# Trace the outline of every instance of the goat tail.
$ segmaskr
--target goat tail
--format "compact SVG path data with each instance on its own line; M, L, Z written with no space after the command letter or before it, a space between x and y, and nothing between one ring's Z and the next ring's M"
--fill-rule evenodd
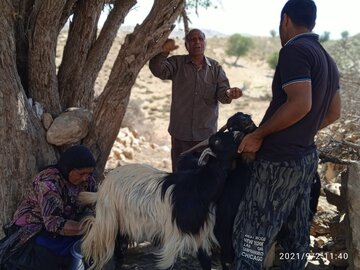
M117 203L113 200L106 198L107 192L100 194L89 194L89 192L84 192L81 197L81 201L84 198L83 202L88 202L92 203L96 202L96 218L92 216L86 217L82 220L84 234L81 245L81 250L85 260L90 266L89 270L94 269L98 270L103 269L104 265L110 260L114 253L115 245L115 241L118 231L118 222L119 218L117 215L117 209L114 204Z
M98 196L97 192L80 192L77 198L78 203L81 205L91 205L96 203Z

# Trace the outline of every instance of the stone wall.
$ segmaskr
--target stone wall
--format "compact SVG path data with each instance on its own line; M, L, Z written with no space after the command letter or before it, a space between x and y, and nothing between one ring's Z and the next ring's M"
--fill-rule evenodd
M346 216L345 220L346 232L346 242L349 258L348 260L349 264L349 270L360 270L360 162L355 162L349 165L347 171L343 173L342 178L342 191L344 192L346 201Z

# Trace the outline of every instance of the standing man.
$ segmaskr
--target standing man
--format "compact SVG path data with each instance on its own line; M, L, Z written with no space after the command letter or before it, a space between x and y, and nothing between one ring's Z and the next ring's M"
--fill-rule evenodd
M258 129L245 137L239 147L239 152L257 152L257 156L249 187L243 200L240 204L234 224L234 246L236 254L234 269L239 270L262 269L264 259L281 228L283 233L281 239L277 239L285 251L280 257L282 261L281 269L292 270L299 270L304 269L309 249L309 206L311 182L316 171L318 158L314 141L314 137L318 130L332 123L340 117L339 75L336 64L318 41L318 36L311 32L315 25L316 15L316 6L313 0L289 0L282 9L280 25L280 36L282 47L279 54L279 59L272 85L273 98Z
M173 39L168 39L162 47L162 52L151 59L149 65L151 71L153 75L163 80L167 79L172 80L172 99L170 115L170 122L168 130L171 136L172 147L171 152L172 165L173 171L176 171L176 162L179 155L217 131L218 109L218 100L222 103L231 103L232 99L237 99L243 94L238 87L230 88L228 79L224 71L218 62L204 55L206 44L205 39L205 35L200 29L193 29L185 36L185 46L189 55L179 55L168 57L169 53L178 48Z

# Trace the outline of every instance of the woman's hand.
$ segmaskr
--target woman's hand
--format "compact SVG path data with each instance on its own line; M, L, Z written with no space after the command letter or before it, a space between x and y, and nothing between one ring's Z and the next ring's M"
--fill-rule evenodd
M62 235L68 236L81 235L82 233L82 229L81 222L76 221L72 220L67 220L65 223L63 228Z

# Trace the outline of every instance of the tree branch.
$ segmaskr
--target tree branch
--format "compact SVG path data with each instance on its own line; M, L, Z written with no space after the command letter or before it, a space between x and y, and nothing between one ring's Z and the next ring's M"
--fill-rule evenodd
M97 159L97 170L100 174L105 166L109 153L118 133L129 100L131 88L134 83L139 72L146 62L158 52L172 30L172 25L183 9L184 0L175 0L171 1L155 0L152 8L149 14L142 24L136 26L133 33L127 36L116 59L108 81L103 92L99 97L94 112L94 118L87 138L85 138L85 142L91 149ZM107 119L113 119L116 118L116 121L110 121Z
M185 8L184 8L181 14L181 16L183 20L184 30L185 34L187 34L190 30L189 24L190 20L188 16Z
M63 10L59 23L59 32L60 32L62 28L63 28L70 16L73 12L74 6L78 0L67 0L66 4Z
M341 141L341 143L349 147L354 149L355 150L360 151L360 145L358 144L353 143L351 142L345 141Z
M74 100L74 92L78 91L77 87L81 79L83 79L82 74L89 52L96 39L98 21L102 10L104 1L102 0L95 0L91 1L87 0L79 0L76 6L74 16L69 30L67 42L65 46L62 60L58 74L59 83L60 101L64 108L72 106L81 106L79 100ZM88 106L82 106L86 108Z
M56 63L55 65L57 38L59 33L59 20L66 2L65 0L59 0L55 1L51 0L39 0L34 3L40 8L33 10L34 26L31 30L29 37L29 60L28 64L29 78L29 91L32 98L42 104L47 112L55 114L59 113L61 109L59 101L58 84L56 74Z
M348 165L353 163L357 161L349 160L339 159L339 158L327 155L323 153L320 153L319 156L320 161L321 159L321 163L330 162L335 164Z
M117 0L115 3L113 8L107 18L96 41L91 48L86 61L82 75L84 77L79 82L78 90L73 100L80 100L80 104L85 104L89 106L93 103L95 81L110 50L121 24L124 22L125 17L133 6L136 4L136 0L131 0L127 1L121 0Z
M17 72L16 62L15 31L15 19L17 15L16 9L12 6L9 0L0 0L0 7L0 94L0 127L2 132L0 132L0 143L1 147L0 156L0 203L1 207L0 220L0 226L9 220L14 212L15 208L24 192L30 186L30 177L41 167L54 163L56 159L54 149L45 141L45 133L40 121L34 115L28 103Z
M168 37L174 27L174 22L178 17L184 9L185 1L172 1L164 5L161 0L155 0L152 8L149 14L146 18L141 26L145 33L152 33L150 34L146 34L141 37L138 35L131 35L127 36L130 42L137 42L141 41L144 45L143 44L143 49L147 57L146 61L147 61L160 51L162 45ZM134 33L138 30L136 26L134 30ZM158 16L158 14L163 14L162 16Z
M28 66L29 40L28 37L29 25L29 21L31 17L31 13L34 5L34 0L26 1L22 1L18 0L16 1L12 1L14 7L16 11L17 9L17 14L15 24L16 53L17 63L17 67L18 73L20 77L22 85L27 96L29 96L29 89Z

